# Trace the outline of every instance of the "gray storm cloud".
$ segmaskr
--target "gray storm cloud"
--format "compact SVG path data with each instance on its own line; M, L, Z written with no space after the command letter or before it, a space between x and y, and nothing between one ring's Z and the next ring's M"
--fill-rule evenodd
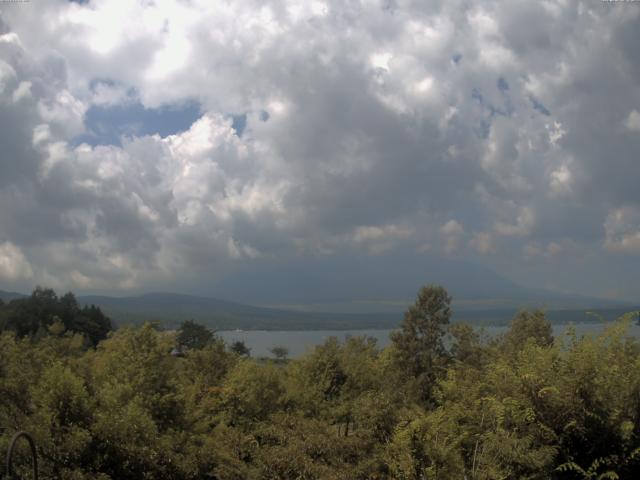
M0 281L16 288L41 283L84 290L147 289L202 282L257 259L355 254L380 256L397 249L415 255L453 255L487 265L523 283L628 298L640 293L632 284L633 266L640 267L640 194L638 189L640 142L640 6L625 3L552 1L342 2L90 2L83 4L49 0L37 6L2 5L0 48L0 203ZM119 145L86 145L75 140L86 131L85 114L92 106L128 105L132 92L148 109L197 101L203 114L188 130L164 137L130 135ZM240 136L229 116L246 115L246 124Z

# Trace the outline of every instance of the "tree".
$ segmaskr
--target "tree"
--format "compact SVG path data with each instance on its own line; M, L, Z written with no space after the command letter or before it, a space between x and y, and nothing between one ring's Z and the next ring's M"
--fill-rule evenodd
M80 308L73 293L68 293L59 298L52 289L36 287L31 296L27 298L13 300L4 308L6 320L5 327L13 331L20 337L30 336L36 339L40 338L48 332L48 327L60 320L67 331L83 334L93 346L105 339L112 327L110 319L102 313L99 307L93 305Z
M103 314L99 307L92 305L89 306L85 306L80 310L78 312L75 321L75 327L71 329L73 330L84 333L94 345L106 338L112 326L110 319Z
M540 310L535 310L531 312L526 310L521 310L516 314L511 323L510 328L504 337L504 345L507 350L513 352L517 352L521 350L527 341L533 341L537 346L546 347L552 345L554 341L552 327L550 323L546 318L544 311Z
M230 350L240 356L245 357L249 357L250 355L250 348L249 348L245 345L244 341L238 340L232 343L230 347Z
M262 365L249 359L241 361L228 373L221 390L220 400L224 410L223 416L228 425L236 426L240 425L246 428L251 428L257 422L264 421L273 413L283 408L286 404L286 391L285 376L282 369L270 363Z
M448 332L451 338L450 354L453 359L477 367L481 367L488 359L487 351L483 347L480 334L476 332L471 325L464 323L457 323L450 325Z
M275 346L269 350L273 354L277 361L281 362L285 361L289 353L289 351L286 347L282 346Z
M463 458L460 446L464 436L455 422L445 411L440 409L433 412L425 413L419 413L416 418L398 427L391 441L387 447L387 459L393 478L417 480L436 480L446 478L466 478Z
M0 297L0 332L4 331L5 327L7 313L7 309L4 307L6 306L2 299Z
M182 323L178 331L177 341L179 345L192 349L202 349L213 341L215 337L213 333L206 327L191 320L187 320Z
M400 370L415 379L415 385L419 399L427 403L431 402L435 382L444 372L448 356L443 341L447 326L450 320L451 312L450 306L451 298L443 287L435 285L428 285L421 289L415 302L405 313L400 330L391 334L391 339L395 348L395 356Z
M47 326L52 322L52 318L59 313L58 303L58 299L55 293L52 289L45 289L39 286L32 293L30 297L12 301L9 306L10 310L6 323L6 328L14 331L20 337L35 335L39 328L43 325Z

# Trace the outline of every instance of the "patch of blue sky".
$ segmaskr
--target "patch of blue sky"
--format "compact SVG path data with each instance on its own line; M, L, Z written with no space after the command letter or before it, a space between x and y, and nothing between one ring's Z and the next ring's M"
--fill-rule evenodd
M503 93L507 93L510 89L508 82L502 77L498 77L500 78L497 81L497 88Z
M546 116L550 116L552 114L551 113L544 104L532 96L529 96L530 100L534 109Z
M241 138L245 131L247 125L248 115L252 112L245 112L247 113L235 114L231 114L227 116L232 120L232 126L237 136ZM259 120L263 122L267 122L270 117L269 113L263 110L259 112Z
M484 98L480 90L476 88L474 88L471 95L472 99L476 100L480 105L484 105Z
M231 115L232 123L232 127L236 133L237 137L242 137L244 131L246 127L247 118L247 114L238 114L236 115Z
M200 105L195 102L150 109L145 108L139 101L122 105L110 106L92 106L86 111L84 120L87 133L73 139L72 144L76 145L87 143L93 146L100 145L114 145L121 146L123 137L142 136L158 134L162 137L183 132L189 129L193 123L201 117Z
M482 108L486 113L486 117L480 121L474 130L478 137L484 139L488 138L490 131L493 118L497 116L511 117L514 110L511 100L509 97L509 87L506 81L501 76L497 83L497 88L504 94L503 101L503 106L496 106L489 102L487 100L478 88L474 88L472 91L471 96Z
M482 139L487 139L489 136L491 129L491 121L489 120L484 119L479 122L479 123L474 129L475 132L478 137Z

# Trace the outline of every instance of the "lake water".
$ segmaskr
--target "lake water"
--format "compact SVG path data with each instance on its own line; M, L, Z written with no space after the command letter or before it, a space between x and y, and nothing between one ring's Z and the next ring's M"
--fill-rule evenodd
M325 331L220 331L216 333L229 344L234 341L241 340L251 351L252 357L266 357L271 356L269 350L275 346L283 346L289 349L289 357L297 357L309 351L332 336L342 340L350 336L368 336L376 339L379 347L385 347L390 343L389 335L393 330L327 330ZM599 334L609 324L599 323L581 323L573 325L578 336ZM508 327L490 326L485 326L484 331L489 337L505 332ZM571 324L558 324L553 326L553 332L556 337L562 336ZM633 336L640 337L640 326L633 324L630 331Z

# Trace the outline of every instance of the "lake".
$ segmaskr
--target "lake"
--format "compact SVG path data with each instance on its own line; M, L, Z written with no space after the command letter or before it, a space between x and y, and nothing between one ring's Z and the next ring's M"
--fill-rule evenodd
M392 330L334 330L312 331L220 331L216 333L229 344L234 341L241 340L251 351L252 357L262 357L271 356L269 350L275 346L283 346L289 349L289 357L297 357L311 350L332 336L342 340L350 336L368 336L376 339L378 346L385 347L390 343L389 336ZM578 336L598 334L610 323L581 323L573 325ZM484 331L487 335L492 336L505 332L507 328L506 326L485 326ZM564 334L571 324L557 324L553 326L554 336L558 337ZM630 331L633 336L640 337L640 326L633 324Z

